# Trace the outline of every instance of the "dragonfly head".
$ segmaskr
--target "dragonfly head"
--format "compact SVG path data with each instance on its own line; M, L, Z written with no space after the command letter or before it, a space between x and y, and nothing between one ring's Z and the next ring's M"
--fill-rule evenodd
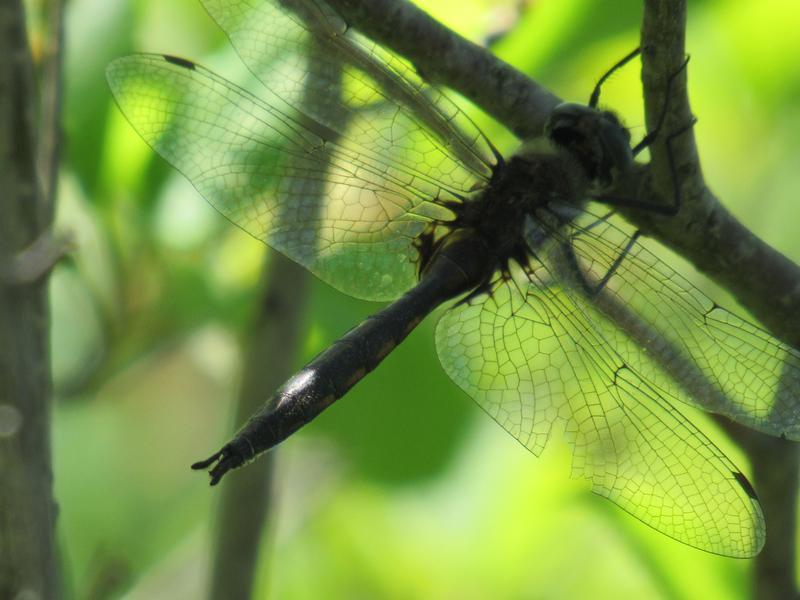
M553 110L545 125L545 136L554 144L570 153L583 167L595 191L600 192L612 188L634 163L630 145L630 134L614 113L595 109L585 105L574 103L562 103Z

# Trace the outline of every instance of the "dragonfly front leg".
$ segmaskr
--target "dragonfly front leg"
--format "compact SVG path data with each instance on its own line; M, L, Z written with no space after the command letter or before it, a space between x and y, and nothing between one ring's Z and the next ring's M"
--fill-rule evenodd
M668 217L677 215L682 205L682 193L673 148L673 143L676 138L690 130L697 122L697 118L692 118L689 123L668 135L665 140L668 162L673 189L671 202L667 204L645 200L626 198L609 195L600 195L593 199L613 207L625 207L643 210Z
M595 198L595 199L611 206L640 209L666 216L675 216L680 210L682 203L682 195L674 156L673 143L675 139L691 129L698 120L693 117L688 123L667 135L665 141L667 156L673 188L672 200L669 204L665 204L634 198L624 198L611 195L602 195ZM688 55L678 69L669 76L666 87L665 96L655 127L644 136L631 150L631 154L635 158L646 148L652 145L661 134L671 101L674 85L678 76L686 70L689 60ZM627 61L636 54L622 60Z
M641 48L639 46L610 68L599 80L592 91L588 105L593 108L597 108L599 101L602 86L613 74L632 60L641 54Z

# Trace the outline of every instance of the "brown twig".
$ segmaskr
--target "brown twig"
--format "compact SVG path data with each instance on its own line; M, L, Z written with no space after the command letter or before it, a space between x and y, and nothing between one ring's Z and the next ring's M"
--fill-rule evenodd
M422 76L430 82L444 85L457 91L474 102L505 125L522 139L541 134L546 120L552 110L561 100L555 95L486 50L460 36L406 0L330 0L330 4L350 23L360 31L411 61Z
M57 262L69 253L74 244L72 237L67 235L54 238L49 228L27 247L0 263L0 285L15 286L31 284L35 282L48 274Z
M652 186L661 190L670 190L674 170L679 176L684 201L680 214L672 220L654 219L653 226L659 230L694 233L704 237L707 254L697 266L708 273L718 273L716 280L730 290L779 337L796 346L800 345L800 326L795 309L786 314L786 310L798 304L800 289L796 266L751 234L721 206L704 181L694 137L690 131L675 140L672 149L674 167L670 166L666 144L656 144L651 151ZM756 559L753 586L754 596L760 599L797 597L798 592L795 581L797 491L800 486L800 456L795 443L770 437L732 423L726 419L716 419L745 451L750 460L766 521L768 534L765 547ZM676 71L685 58L684 35L686 20L686 0L646 0L642 30L644 91L648 125L652 127L664 101L665 76ZM665 129L676 130L692 118L686 86L686 77L684 72L674 87Z
M696 267L732 293L740 302L778 337L800 348L800 270L798 266L765 243L736 220L710 191L703 178L693 133L688 131L673 142L675 169L681 183L683 206L676 217L661 218L650 215L634 215L630 210L625 214L645 231L690 260ZM664 100L666 79L679 70L684 58L685 1L681 0L647 0L642 28L644 98L648 125L653 126ZM656 198L671 198L672 176L665 143L656 143L651 149L652 158L644 184L644 193ZM692 116L686 89L686 72L676 78L664 131L675 131L689 122Z

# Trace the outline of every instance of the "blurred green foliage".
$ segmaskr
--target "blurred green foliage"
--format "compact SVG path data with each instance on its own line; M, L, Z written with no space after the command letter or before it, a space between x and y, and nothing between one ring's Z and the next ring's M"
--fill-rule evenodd
M257 299L265 248L219 217L184 180L145 146L114 107L102 73L111 58L140 49L187 56L231 74L242 72L224 38L196 0L73 1L68 5L64 164L60 179L59 226L75 232L80 249L54 273L52 285L54 370L58 393L54 430L55 474L66 581L74 598L201 598L208 574L211 521L216 493L187 465L217 447L229 434L240 366L240 348ZM537 461L487 418L449 382L436 361L431 318L371 376L279 450L277 484L278 504L260 566L259 594L276 598L746 598L749 563L702 554L654 533L568 477L570 456L558 442ZM793 258L800 258L796 224L800 219L800 71L799 4L794 0L708 0L690 4L688 39L690 91L705 174L726 205L760 235ZM493 49L566 99L585 101L598 75L636 44L641 7L639 1L538 0L517 17L512 0L433 0L419 3L466 36L479 41L511 26ZM376 308L314 282L306 337L298 366ZM619 111L636 136L644 134L637 66L618 73L604 91L604 102ZM506 153L514 148L510 135L476 112L476 118ZM743 468L745 460L717 433L720 445ZM713 430L707 418L696 416L706 431Z

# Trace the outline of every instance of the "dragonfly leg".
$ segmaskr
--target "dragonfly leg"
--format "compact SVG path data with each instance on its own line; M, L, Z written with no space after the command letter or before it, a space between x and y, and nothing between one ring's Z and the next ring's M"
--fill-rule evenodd
M587 225L582 227L571 234L570 238L573 239L580 236L589 231L602 224L607 222L612 216L616 214L617 210L613 209L603 215L599 217L594 221Z
M665 140L667 151L667 156L671 179L673 187L672 202L668 204L642 200L605 195L595 197L594 199L608 205L616 207L628 207L638 209L665 216L675 216L679 211L682 205L682 193L673 150L673 143L675 139L692 128L697 121L695 117L687 124L667 136Z
M655 203L649 201L603 195L595 199L612 206L637 208L666 216L674 216L679 212L682 202L682 196L672 146L673 141L678 137L693 127L697 120L693 117L690 122L669 134L665 140L670 171L673 187L673 198L670 204ZM667 81L665 96L655 128L646 134L643 139L630 150L634 158L658 139L667 115L674 85L677 78L687 67L690 58L688 54L677 70L670 75Z
M603 276L599 281L595 282L589 281L581 269L571 243L568 241L563 242L562 246L567 265L574 280L579 286L584 294L591 298L596 297L605 287L631 250L642 233L637 230L630 237L627 243ZM599 219L594 225L605 219Z
M629 62L641 53L641 48L637 46L637 48L624 57L610 68L600 79L595 86L590 97L588 105L592 108L596 108L598 104L602 86L608 79L611 75Z

